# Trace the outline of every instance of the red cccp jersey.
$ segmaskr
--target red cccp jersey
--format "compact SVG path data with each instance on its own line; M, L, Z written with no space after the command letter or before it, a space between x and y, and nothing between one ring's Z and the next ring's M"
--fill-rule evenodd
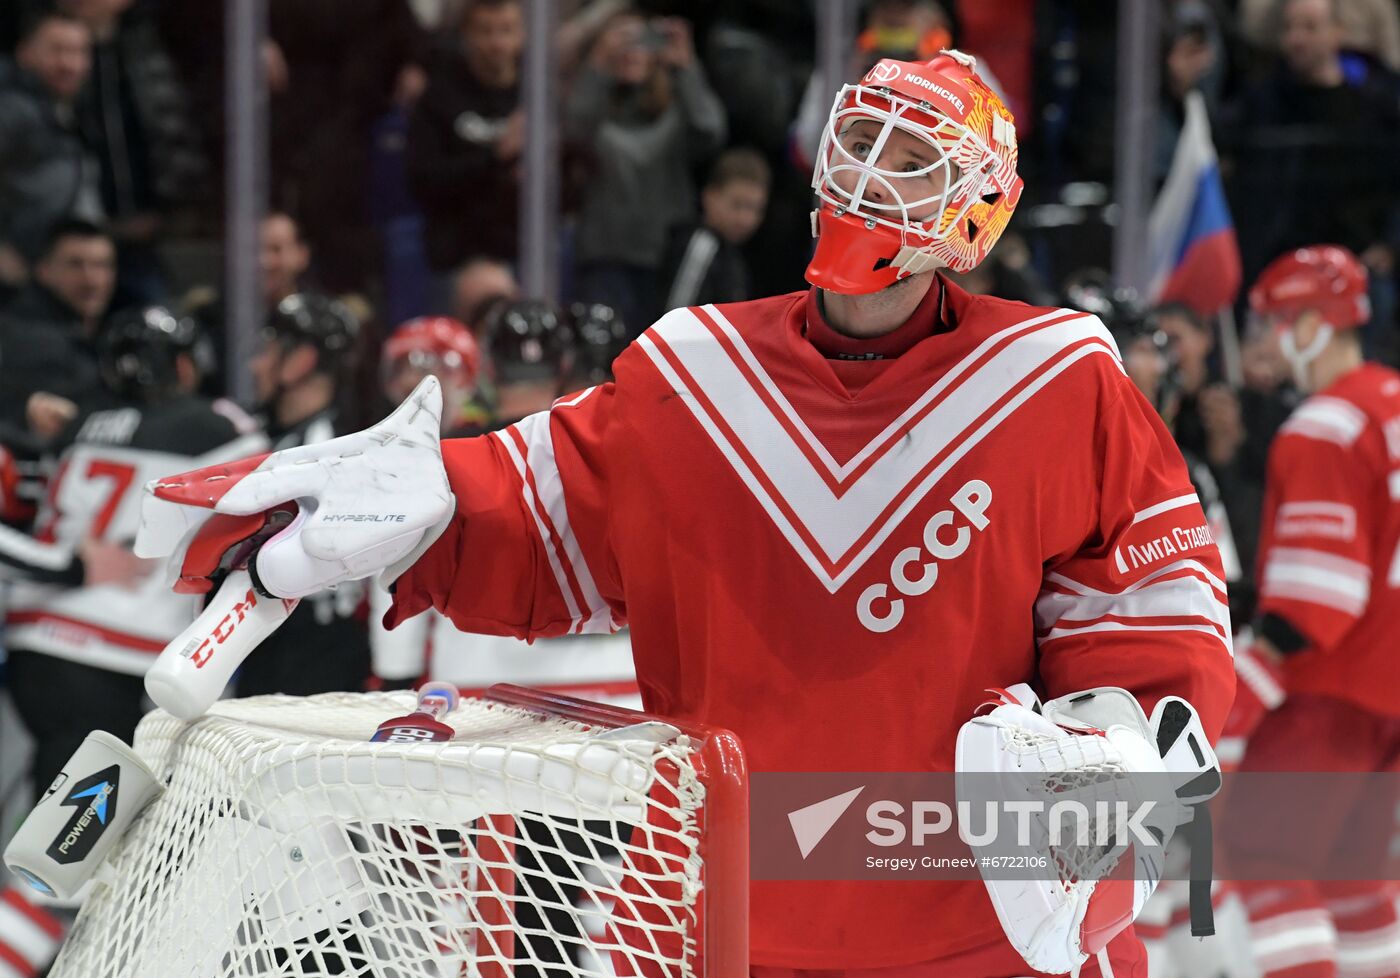
M1400 670L1396 667L1397 625L1400 621L1400 373L1380 365L1366 363L1300 404L1280 430L1270 450L1259 558L1260 612L1277 614L1309 640L1310 648L1286 660L1288 690L1340 697L1383 715L1400 717Z
M391 624L432 605L465 630L533 637L630 627L639 683L647 709L735 730L755 771L952 771L957 730L991 688L1029 680L1050 697L1101 685L1126 686L1150 709L1163 694L1185 696L1217 732L1233 695L1228 614L1219 558L1180 455L1149 405L1124 375L1109 334L1094 316L969 295L942 279L896 338L902 348L840 340L822 321L817 292L669 312L615 361L616 382L577 393L499 433L444 443L444 458L459 510L446 532L398 583ZM766 882L752 884L752 963L814 968L875 967L924 961L1005 940L981 882Z

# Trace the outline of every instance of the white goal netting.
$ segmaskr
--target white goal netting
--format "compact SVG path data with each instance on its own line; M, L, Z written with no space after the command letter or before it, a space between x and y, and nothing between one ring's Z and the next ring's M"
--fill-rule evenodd
M716 949L747 934L726 935L708 914L721 873L707 864L718 819L709 791L703 738L656 722L631 725L566 718L499 702L467 699L445 719L457 734L449 743L368 743L379 723L412 711L412 693L261 697L220 703L205 717L189 725L157 710L142 722L134 747L168 786L132 827L102 870L52 973L53 978L330 978L440 978L715 974ZM724 900L744 901L747 880Z

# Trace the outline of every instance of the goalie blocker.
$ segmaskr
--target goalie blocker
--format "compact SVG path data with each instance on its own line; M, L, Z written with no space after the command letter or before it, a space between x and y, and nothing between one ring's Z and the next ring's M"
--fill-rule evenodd
M158 480L147 485L134 551L141 557L166 558L178 592L209 593L222 578L218 591L197 619L164 649L146 677L146 690L157 705L185 721L205 714L251 651L286 620L301 597L382 571L385 587L432 544L451 517L455 501L442 466L439 441L442 399L439 381L430 376L388 417L366 431Z
M958 736L956 760L959 800L1004 801L1037 797L1046 803L1078 800L1092 813L1096 802L1125 803L1147 812L1142 822L1159 844L1135 846L1123 838L1106 847L1096 831L1086 845L1063 844L1041 826L1031 842L1047 856L1048 871L1043 879L1000 878L978 859L987 890L1008 939L1031 967L1052 974L1076 973L1089 958L1097 957L1105 978L1112 976L1106 946L1135 920L1161 879L1165 848L1178 827L1186 826L1192 848L1191 885L1192 934L1213 935L1210 898L1211 835L1207 802L1221 787L1220 767L1194 708L1179 696L1160 699L1149 720L1130 692L1107 686L1040 703L1028 685L1020 684L998 692L989 712L965 722ZM990 846L971 844L980 855L990 852Z

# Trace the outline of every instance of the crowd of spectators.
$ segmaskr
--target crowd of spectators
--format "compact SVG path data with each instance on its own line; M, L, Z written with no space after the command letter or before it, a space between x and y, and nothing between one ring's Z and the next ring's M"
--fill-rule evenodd
M525 0L270 0L259 62L267 97L267 206L259 221L259 296L264 328L247 363L232 360L223 288L226 0L3 0L0 4L0 521L43 537L33 518L43 492L61 482L63 451L85 420L111 411L113 387L103 374L102 341L134 321L196 326L201 342L181 351L179 391L273 449L311 443L371 424L433 370L446 390L445 436L483 433L547 407L557 395L607 379L612 356L667 309L802 290L811 247L811 174L835 85L815 70L817 0L557 0L552 52L558 94L550 120L530 119L523 107ZM1157 302L1111 284L1118 14L1134 5L1075 0L864 0L842 81L855 82L880 58L925 59L947 46L965 50L1014 112L1026 191L1010 228L980 268L948 277L972 292L1093 311L1114 331L1126 370L1176 437L1222 552L1235 623L1251 621L1268 446L1301 397L1272 335L1247 315L1244 290L1228 309ZM1193 91L1209 112L1247 285L1274 257L1299 246L1336 242L1358 254L1369 270L1372 318L1363 338L1369 358L1400 365L1397 292L1400 216L1400 0L1163 0L1150 178L1165 181ZM384 595L345 585L309 599L239 674L238 695L409 685L422 676L385 668L384 639L367 610ZM523 293L519 262L522 170L532 126L553 127L559 192L557 303ZM149 575L125 541L84 541L80 573L101 585ZM77 688L75 679L43 680L30 704L53 713L48 690ZM217 399L246 385L253 419ZM11 643L9 690L16 703L23 648ZM96 711L77 710L79 725L104 723Z
M521 0L271 0L261 65L268 93L269 210L261 225L261 301L269 313L295 293L340 296L360 327L342 368L340 428L366 423L379 411L377 353L399 322L425 315L451 316L478 333L493 302L519 298L519 200L529 120L522 107L522 62L528 34ZM34 454L81 411L94 382L92 347L107 314L157 302L201 322L219 356L226 349L218 257L223 225L224 21L220 4L146 0L14 0L0 14L0 425L4 443ZM798 290L810 249L810 166L832 91L815 72L816 4L802 0L723 0L698 6L671 0L574 0L560 4L555 50L562 300L607 306L630 337L671 307ZM1394 0L1170 0L1161 6L1161 83L1153 174L1165 178L1189 91L1202 92L1211 117L1248 282L1276 254L1323 240L1351 247L1371 269L1374 318L1365 338L1369 356L1396 362L1396 266L1400 219L1400 5ZM1027 191L1016 220L987 264L959 278L963 287L1036 303L1059 303L1110 263L1115 19L1098 0L1006 0L995 5L947 0L867 0L846 71L852 82L880 57L922 58L947 45L969 50L1015 112ZM1251 559L1267 444L1295 397L1269 338L1250 329L1242 302L1235 310L1136 307L1129 317L1160 336L1176 396L1168 416L1184 450L1201 460L1221 487L1245 568ZM204 382L217 395L231 372L268 367L225 363Z

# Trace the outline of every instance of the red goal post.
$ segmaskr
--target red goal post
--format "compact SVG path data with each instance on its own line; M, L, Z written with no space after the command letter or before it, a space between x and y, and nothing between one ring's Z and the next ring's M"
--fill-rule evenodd
M587 701L538 689L503 683L490 686L483 698L529 710L614 729L637 723L656 721L673 726L697 742L697 769L707 788L701 846L704 880L704 975L708 978L746 978L749 974L749 803L747 765L739 737L723 728L677 722L661 716L614 705Z

